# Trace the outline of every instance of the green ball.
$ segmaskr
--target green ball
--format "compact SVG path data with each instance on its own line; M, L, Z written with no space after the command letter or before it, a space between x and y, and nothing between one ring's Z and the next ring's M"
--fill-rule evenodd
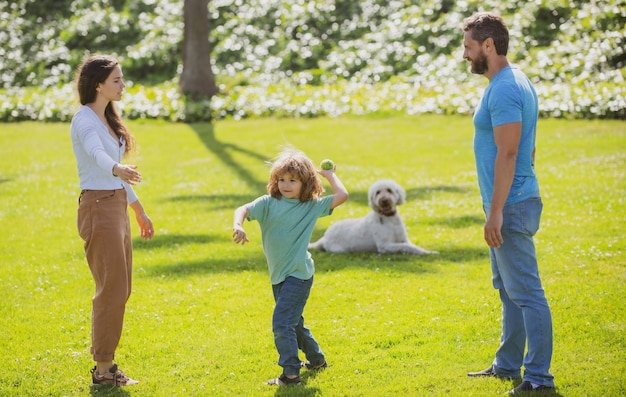
M335 166L333 161L329 159L325 159L321 162L320 166L322 170L330 170L334 169Z

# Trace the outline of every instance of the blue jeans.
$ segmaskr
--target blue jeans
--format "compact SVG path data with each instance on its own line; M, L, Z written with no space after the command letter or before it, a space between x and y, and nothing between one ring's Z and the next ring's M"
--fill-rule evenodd
M303 351L307 360L314 365L322 364L325 360L324 355L310 331L304 325L303 311L313 283L313 276L308 281L292 277L287 277L284 282L272 286L275 304L272 322L275 343L279 356L278 364L283 368L283 373L289 375L299 375L301 364L298 354L299 349Z
M504 207L502 233L504 241L500 248L490 248L493 287L499 290L502 307L502 328L501 341L493 363L495 372L501 376L519 378L521 365L525 367L524 380L546 386L554 387L554 377L549 372L553 349L552 319L550 310L540 278L533 237L538 230L543 206L541 198L537 197ZM528 350L524 357L526 343Z

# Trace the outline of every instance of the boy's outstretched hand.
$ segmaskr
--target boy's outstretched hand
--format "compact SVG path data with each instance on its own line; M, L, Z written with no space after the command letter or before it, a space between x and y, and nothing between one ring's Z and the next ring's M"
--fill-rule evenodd
M243 228L235 226L233 230L233 241L237 244L241 243L243 245L247 242L249 242L249 239L247 237L246 233L243 229Z

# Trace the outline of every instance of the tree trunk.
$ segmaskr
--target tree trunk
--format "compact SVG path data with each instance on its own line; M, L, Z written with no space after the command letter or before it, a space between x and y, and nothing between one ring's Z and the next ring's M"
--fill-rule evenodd
M211 68L209 34L208 4L209 0L184 0L184 19L183 56L183 70L181 76L180 85L183 93L193 100L203 98L211 97L219 91Z

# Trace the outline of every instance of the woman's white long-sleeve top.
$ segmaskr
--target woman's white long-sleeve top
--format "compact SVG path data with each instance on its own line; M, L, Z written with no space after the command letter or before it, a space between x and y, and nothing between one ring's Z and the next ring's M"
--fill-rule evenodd
M112 172L114 165L121 162L126 148L126 141L121 137L119 142L110 135L106 127L90 107L83 105L74 115L71 122L70 132L74 153L76 158L81 189L92 190L111 190L123 188L127 191L129 204L136 202L138 198L131 185L114 176Z

